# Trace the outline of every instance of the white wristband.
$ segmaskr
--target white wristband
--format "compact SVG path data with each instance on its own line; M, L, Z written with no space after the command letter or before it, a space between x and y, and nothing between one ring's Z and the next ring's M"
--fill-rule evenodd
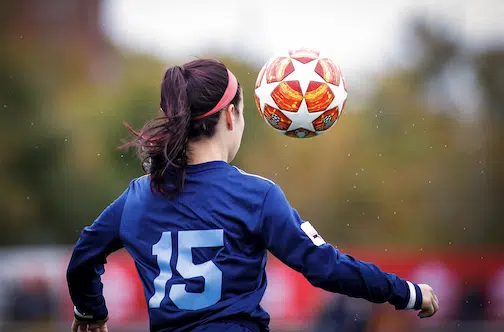
M83 319L92 320L93 318L93 316L91 315L87 315L80 313L76 307L74 305L74 312L76 316Z
M408 310L414 309L414 308L416 301L416 290L414 286L411 282L407 281L406 281L408 285L409 289L409 294L410 294L408 303L405 309Z

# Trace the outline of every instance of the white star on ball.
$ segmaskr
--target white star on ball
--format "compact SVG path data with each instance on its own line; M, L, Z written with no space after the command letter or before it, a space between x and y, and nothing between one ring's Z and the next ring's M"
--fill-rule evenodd
M308 107L307 107L305 99L303 99L297 112L282 111L284 112L282 113L292 121L287 131L294 130L301 127L302 128L315 132L315 129L313 125L313 121L326 111L312 112L313 113L308 112Z
M310 82L326 83L326 81L319 75L314 71L318 63L318 60L313 60L306 64L304 64L295 59L291 59L294 70L292 73L285 77L283 81L287 82L290 81L298 81L300 85L301 89L302 95L305 96L309 86Z
M341 113L341 109L343 105L343 103L347 98L348 94L345 90L344 85L342 80L341 78L339 86L328 83L327 84L331 89L334 95L334 98L330 105L329 105L327 109L332 109L338 106Z
M279 109L276 103L272 97L272 93L275 89L281 82L267 83L267 76L265 72L259 87L255 89L256 96L259 100L261 113L264 113L264 109L265 103L275 108Z

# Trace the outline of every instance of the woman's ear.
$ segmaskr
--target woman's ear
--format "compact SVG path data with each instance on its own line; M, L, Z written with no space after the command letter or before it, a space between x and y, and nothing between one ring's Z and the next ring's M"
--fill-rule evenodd
M226 115L226 123L229 130L233 130L234 128L234 113L238 110L236 110L234 105L232 104L230 104L225 111Z

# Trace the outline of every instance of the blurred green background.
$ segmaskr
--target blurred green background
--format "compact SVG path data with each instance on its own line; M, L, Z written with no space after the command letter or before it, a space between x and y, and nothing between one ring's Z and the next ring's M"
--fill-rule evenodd
M270 178L283 188L292 205L315 226L326 240L338 246L395 250L451 250L455 248L487 248L504 253L504 42L475 48L440 21L436 25L419 17L411 19L404 33L403 47L415 54L405 63L392 64L387 70L358 77L347 76L349 91L347 108L337 124L328 133L312 139L298 140L279 135L269 128L256 112L253 96L255 79L260 68L243 57L209 52L198 56L218 57L234 71L244 88L246 128L241 149L234 163L249 172ZM128 135L123 119L138 128L158 112L160 82L165 69L187 59L176 56L169 60L118 46L104 34L100 17L101 1L73 1L78 10L59 16L42 15L40 8L61 5L62 1L1 1L0 6L0 164L0 245L6 248L41 245L73 245L80 231L123 191L131 179L143 175L133 151L121 151L117 148ZM501 9L503 3L495 2L495 9ZM346 63L340 63L344 74Z
M304 217L313 221L330 241L341 244L402 246L503 245L504 209L501 200L504 195L504 45L492 47L475 52L465 47L463 41L451 38L441 25L435 26L416 20L411 22L408 43L419 55L411 65L396 67L372 78L371 91L364 96L358 89L361 83L350 78L348 106L340 120L331 131L314 139L296 140L281 136L267 127L256 111L253 99L254 84L259 68L250 66L240 60L216 55L234 71L244 86L247 124L242 147L234 163L250 172L269 177L283 187L292 203ZM143 174L133 151L120 151L116 148L129 136L123 125L123 120L139 127L158 112L160 81L165 69L180 60L167 61L118 49L100 33L98 22L71 20L70 32L57 22L52 26L43 22L29 22L28 12L11 13L24 1L3 1L0 8L2 45L0 56L1 145L0 162L1 217L4 231L0 233L0 243L4 245L20 244L73 243L79 230L93 221L97 214L124 189L132 178ZM450 83L456 88L460 80L471 80L471 91L449 90ZM98 0L79 5L98 14Z

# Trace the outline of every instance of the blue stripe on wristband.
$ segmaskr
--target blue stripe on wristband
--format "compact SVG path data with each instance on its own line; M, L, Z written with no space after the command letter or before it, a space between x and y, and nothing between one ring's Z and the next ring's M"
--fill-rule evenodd
M421 309L421 306L423 301L423 297L420 289L418 285L416 284L414 284L416 292L416 300L414 305L414 309L417 310Z

